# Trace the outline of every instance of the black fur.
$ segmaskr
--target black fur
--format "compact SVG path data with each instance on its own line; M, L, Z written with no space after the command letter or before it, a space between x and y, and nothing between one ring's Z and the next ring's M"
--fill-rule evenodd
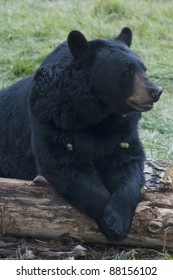
M138 135L138 122L142 114L133 110L127 105L126 101L133 93L136 74L145 72L145 66L139 57L129 49L132 38L132 32L126 27L116 39L99 39L88 42L80 32L74 30L69 34L67 42L63 43L48 56L33 76L24 79L5 89L1 90L0 95L0 176L27 179L32 179L38 174L42 175L54 186L58 193L74 206L95 219L100 229L108 239L117 241L125 238L129 232L135 209L141 197L141 188L144 184L143 165L145 157L143 148Z

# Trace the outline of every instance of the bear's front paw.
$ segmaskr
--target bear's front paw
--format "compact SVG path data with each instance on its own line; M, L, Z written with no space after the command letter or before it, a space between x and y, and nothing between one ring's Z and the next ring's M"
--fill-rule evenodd
M103 220L99 222L98 225L98 226L100 230L105 236L108 240L114 242L119 241L119 237L116 235L114 230L110 230L112 229L106 224L104 220Z
M112 232L114 232L114 235L116 235L116 239L117 241L121 241L125 239L127 236L130 230L132 220L133 216L133 213L129 213L132 212L126 209L127 208L121 209L115 209L115 207L112 207L111 203L110 203L105 207L104 220L105 222Z

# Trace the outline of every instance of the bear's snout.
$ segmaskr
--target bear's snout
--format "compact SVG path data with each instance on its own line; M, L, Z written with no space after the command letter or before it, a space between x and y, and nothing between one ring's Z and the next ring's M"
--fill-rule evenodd
M159 99L163 91L163 88L160 86L155 86L152 91L151 94L154 101L155 102L157 102Z

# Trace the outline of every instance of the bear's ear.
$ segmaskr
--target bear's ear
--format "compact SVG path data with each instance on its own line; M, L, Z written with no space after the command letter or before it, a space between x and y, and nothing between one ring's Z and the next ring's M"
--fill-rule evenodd
M78 61L82 59L83 60L86 56L89 50L89 45L85 37L80 31L74 30L69 33L67 40L70 51L74 58Z
M114 39L116 40L126 44L129 48L130 47L132 42L132 32L130 28L126 27L125 27L121 30L120 34Z

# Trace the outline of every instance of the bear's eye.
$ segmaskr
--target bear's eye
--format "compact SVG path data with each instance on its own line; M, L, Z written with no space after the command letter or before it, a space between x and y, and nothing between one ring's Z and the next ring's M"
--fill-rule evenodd
M131 65L128 67L129 68L125 70L123 74L128 77L129 76L131 76L134 72L134 67L135 66Z
M127 70L123 73L127 76L131 74L131 70L129 69Z

